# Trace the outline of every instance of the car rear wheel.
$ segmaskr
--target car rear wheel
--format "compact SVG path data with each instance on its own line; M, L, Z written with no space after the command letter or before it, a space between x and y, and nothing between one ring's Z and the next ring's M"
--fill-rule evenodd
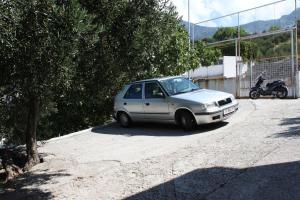
M182 112L181 111L179 118L179 122L182 128L186 131L190 131L194 130L196 126L196 122L194 116L190 113L186 111Z
M123 112L119 114L118 117L118 121L121 126L125 128L126 128L130 127L131 123L131 119L130 118L126 113Z

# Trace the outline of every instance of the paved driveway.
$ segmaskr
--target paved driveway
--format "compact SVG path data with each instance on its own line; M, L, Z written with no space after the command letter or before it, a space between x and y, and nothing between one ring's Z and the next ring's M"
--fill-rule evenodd
M215 125L200 126L195 132L188 133L173 125L151 124L138 124L134 127L129 129L120 128L117 124L91 129L49 141L38 149L46 156L46 162L35 167L33 171L28 174L26 179L21 179L16 182L16 190L4 195L4 199L9 198L21 199L25 197L65 199L167 199L187 200L192 199L271 199L300 199L300 100L279 100L240 100L240 111L226 122Z

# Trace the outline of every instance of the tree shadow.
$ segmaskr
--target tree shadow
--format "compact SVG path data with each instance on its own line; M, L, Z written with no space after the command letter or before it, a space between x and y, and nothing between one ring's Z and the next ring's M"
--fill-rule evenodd
M51 182L55 184L53 181L54 178L65 176L70 176L70 174L65 173L62 171L53 172L49 172L46 170L43 171L38 173L28 172L3 186L4 193L0 195L0 199L3 200L25 200L34 200L49 199L53 198L53 196L51 192L37 188L37 187L48 183Z
M129 136L127 137L134 136L170 136L168 137L177 136L183 136L203 133L215 130L224 127L229 123L227 122L222 122L197 126L196 130L190 131L185 131L183 130L178 126L174 124L160 123L136 123L130 128L125 128L121 127L118 123L114 122L110 124L105 126L94 127L91 131L95 133L103 134L122 135Z
M286 138L293 137L300 137L300 117L295 117L297 118L285 118L281 121L280 125L283 126L287 126L287 130L276 134L275 137L288 137Z
M211 200L262 200L291 200L300 199L300 161L295 162L259 166L239 169L218 167L198 169L169 181L156 186L147 190L125 198L127 200L149 200L153 199L160 200Z

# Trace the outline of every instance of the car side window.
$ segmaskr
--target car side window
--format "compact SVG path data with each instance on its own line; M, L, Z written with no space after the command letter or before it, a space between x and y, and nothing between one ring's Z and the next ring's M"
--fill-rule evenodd
M129 89L127 91L124 97L126 99L142 99L142 84L133 84L135 85L131 85Z
M153 82L149 82L151 83L146 83L145 86L145 98L147 99L151 99L164 98L165 96L162 90L157 83Z

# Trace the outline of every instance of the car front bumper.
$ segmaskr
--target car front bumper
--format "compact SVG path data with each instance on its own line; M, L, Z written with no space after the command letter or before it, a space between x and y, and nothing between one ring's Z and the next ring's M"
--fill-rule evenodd
M198 125L203 124L213 123L223 121L227 119L231 116L237 111L239 107L238 103L234 103L236 104L231 104L225 107L220 108L218 111L210 112L194 113L196 121ZM229 111L231 112L228 112Z

